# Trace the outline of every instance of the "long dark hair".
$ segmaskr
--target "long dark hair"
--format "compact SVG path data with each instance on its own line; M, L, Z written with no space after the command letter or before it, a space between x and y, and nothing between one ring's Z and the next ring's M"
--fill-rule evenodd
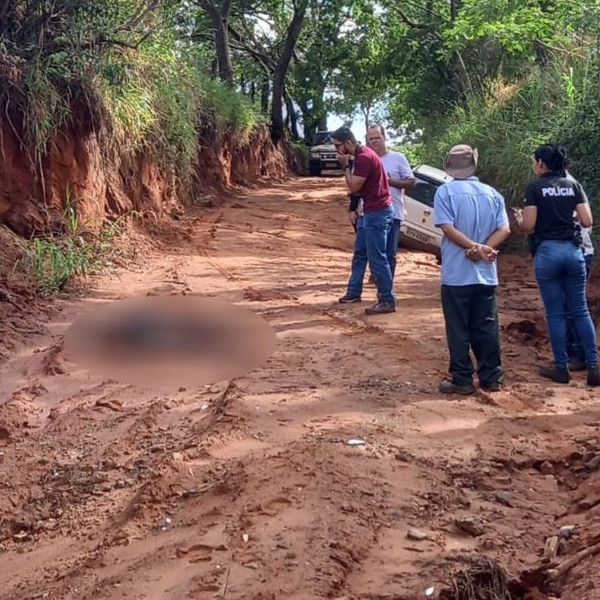
M550 171L558 173L562 176L566 176L567 160L567 155L566 150L563 146L556 144L546 144L538 147L534 153L534 158L537 160L541 160L547 166Z

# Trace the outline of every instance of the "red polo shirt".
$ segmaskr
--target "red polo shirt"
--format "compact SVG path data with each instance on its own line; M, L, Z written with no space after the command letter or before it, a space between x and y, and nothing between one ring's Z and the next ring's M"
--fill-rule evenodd
M353 174L359 177L364 177L365 181L359 192L363 199L365 213L377 211L385 209L392 205L392 200L388 181L388 177L382 162L377 153L370 148L362 145L357 148L353 170Z

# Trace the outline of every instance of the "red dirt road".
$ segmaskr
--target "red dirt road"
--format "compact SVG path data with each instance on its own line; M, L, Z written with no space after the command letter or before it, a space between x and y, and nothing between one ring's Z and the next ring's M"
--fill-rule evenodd
M551 386L536 375L537 366L549 356L541 307L528 260L502 256L500 301L507 386L502 392L463 398L442 398L435 388L445 373L447 359L436 261L425 254L401 252L397 277L398 313L366 318L362 311L376 293L367 286L363 305L338 306L348 275L353 235L345 214L346 202L340 180L303 179L248 192L179 223L181 247L144 252L143 260L114 276L99 278L85 299L60 299L46 328L28 321L34 330L0 369L0 600L203 600L214 599L307 600L329 598L401 600L423 598L431 586L435 599L456 571L481 555L497 560L514 580L533 570L514 598L600 599L599 555L583 558L553 585L542 572L544 545L564 525L576 525L573 535L560 541L558 556L545 565L553 567L600 542L600 399L579 374L570 386ZM199 389L149 390L104 379L67 360L61 336L77 316L94 304L148 293L163 294L195 293L237 303L263 316L277 332L278 346L270 361L249 375ZM457 527L457 519L476 518L482 530L473 536ZM420 540L406 537L412 527L427 536ZM348 446L351 438L366 440L365 446Z

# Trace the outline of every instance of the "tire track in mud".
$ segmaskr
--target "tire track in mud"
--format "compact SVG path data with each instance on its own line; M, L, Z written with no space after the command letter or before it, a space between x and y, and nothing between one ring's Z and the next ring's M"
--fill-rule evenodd
M434 584L437 593L454 568L484 554L502 562L514 576L540 565L535 552L566 518L565 510L580 482L568 475L594 458L597 399L579 387L557 392L526 380L495 396L440 400L434 390L445 359L437 305L435 271L411 255L401 256L405 286L398 313L371 326L352 309L336 312L330 292L343 284L348 268L349 237L340 229L336 192L329 184L293 182L266 198L252 191L253 211L227 206L186 224L194 250L187 255L150 257L135 288L158 293L202 293L241 303L263 315L279 334L279 348L266 365L251 374L207 388L156 392L86 376L65 361L55 339L43 341L45 364L35 352L22 360L35 377L30 386L19 384L6 417L0 407L0 424L9 423L5 440L0 426L0 481L9 492L0 499L0 570L8 574L0 599L17 600L39 597L64 600L259 598L304 600L329 597L412 599ZM485 533L475 538L456 529L454 520L474 515L485 521ZM509 367L519 373L532 366L528 347L516 351ZM594 473L576 502L594 503ZM574 552L590 538L581 531L562 552ZM260 219L260 228L283 232L251 237L257 229L252 219ZM406 538L411 526L427 534L423 541ZM572 440L577 434L589 440L584 452ZM541 472L543 462L553 465L554 475ZM320 247L324 235L333 239L330 249ZM325 214L322 222L314 220L315 206ZM364 439L365 445L348 446L350 438ZM111 283L101 294L110 297ZM582 459L569 459L577 450Z
M406 340L408 336L395 332L391 335L385 331L384 327L366 325L363 321L350 318L345 315L339 315L331 314L332 308L324 310L303 304L297 297L283 293L270 297L262 292L251 287L246 287L244 290L244 298L261 302L272 300L285 300L294 305L300 310L305 311L316 310L321 315L327 317L331 324L337 329L344 333L350 333L351 335L364 334L373 334L375 337L372 342L386 345L391 337L396 344L399 340ZM543 407L543 402L539 401L546 395L542 389L542 394L533 394L531 400L526 397L533 391L530 385L521 386L521 391L518 384L514 391L515 394L514 399L511 399L512 394L495 400L487 395L481 395L481 402L485 403L489 402L493 405L504 408L510 411L515 409L519 412L525 411L530 412L538 410ZM509 537L504 536L504 540L499 543L500 548L515 542ZM537 320L538 312L530 307L527 314ZM553 508L538 513L544 515L551 518ZM519 287L532 288L534 291L536 286L530 283L525 283ZM473 472L477 472L482 466L477 464L472 467ZM485 542L488 548L495 547L491 540ZM337 244L331 245L325 244L329 249L338 249ZM363 597L383 597L379 592L373 596L369 595ZM358 569L364 561L359 560L355 565ZM511 310L510 305L505 302L505 306L504 310ZM466 504L462 505L463 508L470 506L469 500L465 500ZM347 576L349 577L355 569L348 569ZM522 309L520 306L516 306L517 316ZM396 592L391 592L390 597L397 598ZM447 525L442 523L440 526L447 531ZM210 251L207 247L205 250L207 256L210 255ZM535 544L535 536L528 543ZM459 498L463 496L463 491L458 494ZM521 377L521 381L527 381L527 378ZM502 482L507 478L498 477ZM418 551L413 546L410 551ZM512 356L519 356L512 351ZM566 501L565 496L561 500ZM538 465L542 461L537 461ZM484 471L488 468L483 467ZM522 549L526 552L526 548Z
M390 334L385 331L384 327L369 325L363 321L344 315L332 314L332 308L324 309L316 308L310 305L303 304L298 298L281 292L274 296L266 294L252 287L244 287L244 298L261 302L272 300L286 300L289 307L293 307L300 311L308 313L317 312L321 316L326 318L326 324L333 327L342 333L346 333L353 336L367 334L368 342L372 344L385 345L392 345L400 340L408 340L407 335L397 332ZM367 548L362 548L360 559L343 563L343 581L347 580L356 569L360 569L361 564L368 554ZM210 257L212 265L223 272L227 273L227 269L221 265L219 259L212 255L208 245L203 245L202 252L204 256ZM217 229L211 228L211 239L215 239L218 233ZM372 542L371 546L376 546L376 537ZM412 547L409 551L416 551ZM334 247L328 244L328 248ZM375 526L375 530L380 528Z
M352 336L367 334L382 334L381 328L367 324L362 321L334 314L329 309L320 310L301 302L297 296L285 292L265 293L250 285L245 285L244 279L235 274L219 260L218 255L210 249L210 241L215 239L219 232L219 224L223 222L223 212L202 223L202 227L191 234L194 245L209 264L227 278L240 283L243 299L259 303L282 301L286 303L284 310L296 310L310 315L316 312L323 321L322 326L331 327L343 335ZM317 566L317 573L312 579L317 587L312 593L305 589L301 593L302 597L314 594L327 596L341 588L349 575L360 563L361 558L366 553L364 548L353 550L354 543L345 527L336 536L331 529L327 536L315 533L314 528L305 552L312 547L314 554L315 544L323 546L325 555L322 559L324 566ZM356 538L363 540L375 535L374 531L381 527L381 519L349 504L343 504L342 512L351 515L360 515L360 519L371 522L370 526ZM288 508L293 503L286 494L249 510L268 517L275 517L279 511L271 508L274 504L280 508ZM278 448L276 456L289 455L289 459L282 464L287 468L294 458L294 451L288 447L299 442L292 441L284 444L270 444L266 455L263 449L260 454L269 461L272 450ZM279 568L289 570L298 565L295 552L287 552ZM272 570L280 561L276 560L274 565L267 565L259 560L244 563L244 558L238 558L243 566L248 564L254 569L258 565L277 576ZM362 497L371 499L380 494L367 490L361 490ZM324 471L321 475L327 474L337 482L341 476L341 472L328 473ZM279 542L274 549L287 550L292 546ZM283 593L289 594L292 589L284 590L280 588L272 597L278 597ZM243 517L246 527L255 520ZM299 486L294 482L298 490L306 489L303 480ZM262 310L267 318L271 312L268 308ZM323 579L331 578L331 582L323 586ZM346 443L338 437L334 441L339 444ZM353 479L349 472L346 476L348 483ZM332 498L329 494L324 498L325 504ZM307 472L314 477L314 467ZM380 508L384 508L386 503L379 501ZM279 424L289 423L289 419L284 419ZM320 527L328 530L325 521ZM370 544L375 544L376 537L372 537ZM343 496L347 495L348 489L343 489ZM264 594L259 587L255 593ZM301 583L303 578L299 577L296 583ZM275 540L281 534L274 534ZM355 528L355 519L351 519ZM228 580L232 574L228 571ZM304 580L304 589L308 582ZM268 592L264 597L271 597ZM269 235L280 236L269 232Z
M216 443L208 441L205 448L190 449L183 445L174 445L169 439L168 431L161 431L159 449L155 443L148 448L143 436L149 429L156 428L157 416L164 414L163 408L157 408L157 404L152 404L147 408L128 415L122 414L115 418L115 429L122 429L117 438L120 449L108 444L105 453L111 457L99 466L89 465L91 452L85 453L80 451L76 457L78 465L52 463L52 467L40 475L40 482L47 492L39 499L42 505L48 504L56 495L60 495L62 505L70 510L68 514L50 512L50 516L42 515L54 527L53 520L77 523L75 529L96 528L92 540L77 552L72 552L69 560L56 565L51 563L43 568L39 579L30 581L28 589L35 589L53 578L52 572L56 572L59 581L71 582L64 585L57 584L52 593L58 597L65 593L71 593L74 580L82 598L92 591L91 584L85 585L86 578L81 571L106 562L104 556L113 549L129 544L138 534L138 527L143 530L150 517L158 517L158 512L162 512L168 496L165 486L157 484L157 474L164 480L164 457L177 455L177 460L185 464L189 461L209 462L214 465L215 461L210 459L209 450ZM106 386L101 384L95 389L87 389L64 400L59 406L69 406L69 410L55 412L53 425L48 429L48 433L55 434L69 430L70 420L87 418L85 412L88 403L96 406L99 401L106 402L105 411L121 413L127 409L117 404L111 407L112 394L107 397ZM114 500L110 510L115 515L107 524L92 518L89 522L77 514L90 512L87 502L99 497L95 494L111 494L106 472L112 472L123 447L135 448L135 461L122 460L118 468L122 476L114 484L117 489L129 491L129 486L134 487L129 494L121 493L125 498ZM222 463L222 469L228 476L217 483L216 500L220 500L223 494L233 491L232 480L244 479L243 474L248 468L248 461L237 458L226 458ZM328 544L332 536L316 535L324 547L323 551L330 553L324 562L333 564L332 572L339 575L338 584L342 581L344 573L350 570L354 559L346 557L348 549L330 550ZM33 543L43 532L25 523L18 524L11 529L13 544ZM271 498L260 511L265 516L273 515L288 506L287 496L280 494L287 491L285 487ZM191 497L201 496L205 499L211 490L205 486L199 491L195 487L183 486L183 495ZM283 556L283 569L295 571L300 563L292 557L291 549ZM248 509L242 506L234 520L248 527L246 512L253 513L255 509ZM196 589L200 594L211 593L216 583L203 583ZM137 562L134 571L150 568L152 560L142 559ZM345 506L346 514L351 515L350 521L354 523L354 515L363 513L349 504ZM152 466L150 475L146 473L144 455L152 452ZM228 423L225 428L225 447L234 428ZM229 573L230 591L235 589L235 575ZM215 424L211 423L209 429L213 438L217 437ZM45 376L58 376L61 372L46 370ZM334 469L329 476L339 480L341 474ZM67 453L75 451L68 446L56 450ZM224 417L240 422L239 416L229 414ZM319 581L323 575L315 576L315 586L323 586ZM76 432L71 429L71 435L86 436L83 431ZM87 396L91 396L89 403L78 401ZM132 472L135 476L135 485L129 479ZM310 544L306 543L305 553L310 553ZM26 596L26 587L20 586L21 592ZM104 429L114 428L105 421ZM31 506L26 505L26 512L32 513ZM157 436L149 435L148 444ZM289 461L284 459L281 464L284 468ZM97 513L99 506L95 502L95 510L90 510ZM161 507L153 511L154 504ZM70 535L64 529L61 534ZM328 494L331 488L326 485ZM243 555L239 560L245 562ZM318 442L318 435L313 441Z
M211 250L210 243L220 232L219 226L224 220L225 213L217 210L214 216L197 218L191 223L189 235L192 241L193 246L207 261L214 269L223 275L226 279L240 284L244 299L254 302L286 301L295 307L307 313L315 313L327 318L328 322L342 333L350 335L363 334L374 334L381 336L380 343L389 343L389 337L394 338L393 342L401 341L406 342L410 341L410 337L398 332L390 334L382 326L366 322L366 320L335 313L335 305L325 309L314 308L309 304L303 303L295 294L289 294L284 291L273 293L266 293L256 289L251 285L247 285L248 280L223 264L223 261L218 259L218 253ZM262 311L268 314L269 309ZM343 251L343 247L335 248ZM282 230L283 235L286 230Z

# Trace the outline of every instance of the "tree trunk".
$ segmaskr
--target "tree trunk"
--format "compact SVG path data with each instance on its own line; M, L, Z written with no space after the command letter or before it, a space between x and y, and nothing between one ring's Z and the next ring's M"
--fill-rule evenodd
M361 110L363 114L365 123L365 133L369 131L368 130L370 126L370 120L371 104L369 103L367 104L362 104L361 106Z
M308 4L308 0L301 0L295 10L294 15L290 24L287 30L283 50L274 71L271 116L271 138L276 145L282 138L284 129L283 118L283 109L285 80L290 62L298 39L301 32L306 10Z
M312 124L312 114L305 99L299 99L298 102L302 123L303 131L303 137L305 141L308 145L311 145L314 136Z
M305 141L308 145L312 145L316 131L327 131L327 115L323 108L316 111L314 106L309 109L306 99L298 100L298 104L302 118L303 128L303 136Z
M324 112L320 115L317 126L320 131L328 131L327 114L328 113Z
M261 91L261 111L265 114L269 113L268 112L269 100L270 82L266 79L262 86Z
M213 25L215 37L215 47L217 59L219 78L224 82L231 86L233 85L233 70L229 45L229 38L228 23L231 0L223 0L220 11L215 5L212 0L197 0L200 7L204 9L210 17Z
M286 106L286 113L289 120L289 125L293 138L296 140L300 139L298 128L298 122L297 113L292 99L287 91L287 90L284 86L284 95Z

